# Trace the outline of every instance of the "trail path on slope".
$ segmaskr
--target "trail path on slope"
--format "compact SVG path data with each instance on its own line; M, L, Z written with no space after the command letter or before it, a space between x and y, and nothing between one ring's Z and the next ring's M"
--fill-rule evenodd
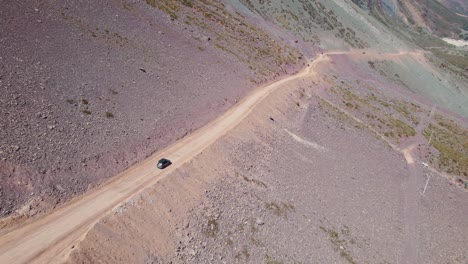
M417 144L418 142L413 138L408 142L408 146L401 148L389 141L386 137L357 117L356 117L346 110L323 97L320 94L316 93L317 96L329 104L333 106L355 121L364 126L389 145L394 150L403 154L406 160L408 168L408 175L405 181L402 189L403 203L404 228L403 247L399 259L399 263L406 263L408 264L419 263L419 256L418 252L419 248L418 228L417 227L419 219L419 200L420 200L418 180L422 178L423 174L419 165L414 161L416 160L412 152ZM401 51L398 53L393 53L381 54L371 53L371 57L396 57L411 54L417 56L423 56L426 51L417 51L409 52ZM421 129L422 125L418 130L419 134ZM431 111L431 116L433 115L433 111Z
M419 195L418 178L422 177L422 172L415 162L414 158L412 155L412 151L416 145L411 145L403 149L401 149L397 146L391 143L387 138L358 118L339 106L317 94L317 96L343 113L355 121L364 126L385 142L394 150L402 153L407 161L408 167L408 177L404 183L402 196L403 196L404 233L402 254L399 258L399 263L411 264L415 263L419 263L418 249L419 243L417 227L418 221L418 200L420 199Z
M50 214L40 218L29 224L12 231L0 237L0 263L39 263L62 262L67 258L72 246L85 236L90 229L106 214L146 188L153 185L190 160L228 132L238 124L267 96L277 89L291 81L308 76L317 76L313 68L321 62L329 61L328 55L357 54L361 51L351 51L349 52L330 52L319 55L308 66L298 73L256 89L222 115L216 119L189 136L154 154L147 159L133 166L116 176L114 180L100 188L90 192ZM170 159L174 164L164 170L157 169L156 165L161 156ZM420 51L410 52L375 54L375 56L396 56L408 53L420 53Z
M140 163L133 166L116 176L116 180L112 181L106 185L85 195L76 201L60 209L25 226L12 231L0 237L0 263L40 263L59 262L68 256L71 246L78 240L83 237L92 226L107 213L147 187L153 185L190 160L242 121L253 109L258 104L273 91L293 80L307 76L313 69L315 65L326 58L326 54L322 54L300 72L259 88L255 90L221 116L189 136L177 142L173 145L157 153ZM157 169L156 165L161 156L170 159L174 164L163 170Z

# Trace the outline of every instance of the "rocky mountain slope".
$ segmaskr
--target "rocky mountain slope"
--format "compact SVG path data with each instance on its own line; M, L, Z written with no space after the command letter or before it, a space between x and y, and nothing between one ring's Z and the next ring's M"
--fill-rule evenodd
M440 2L448 8L455 12L458 15L464 16L468 16L468 2L461 0L440 0Z
M352 1L365 10L367 10L375 16L381 19L395 19L408 26L421 28L440 36L458 36L462 27L468 22L468 18L463 15L464 10L462 5L455 1L446 1L442 3L437 0L417 0L407 1L385 0L376 0L368 1L354 0ZM460 11L462 15L457 15L453 9Z
M386 50L393 50L404 47L405 44L392 37L387 29L375 21L375 19L355 6L344 1L297 1L287 2L285 1L239 0L252 12L294 34L311 45L316 45L324 49L345 49L349 48L358 49L363 49L371 47Z
M118 173L178 140L217 117L258 86L296 72L325 52L327 59L308 77L284 87L233 131L159 185L119 207L95 226L73 250L69 262L98 262L104 259L116 262L246 262L257 263L306 262L314 258L320 262L371 263L425 263L446 261L464 263L468 257L461 246L466 244L467 231L463 223L468 182L468 97L467 50L446 44L439 36L456 37L466 21L464 2L427 0L395 1L391 0L353 1L291 0L187 0L19 1L5 0L0 11L0 215L0 234L4 234L17 225L35 218L105 183ZM431 178L432 197L419 196ZM437 230L433 238L427 235L429 230ZM442 250L435 245L439 241L444 241Z
M299 2L294 9L282 3L274 3L271 8L256 8L259 2L219 1L149 1L143 2L111 1L88 4L83 2L34 1L30 3L7 1L1 11L1 72L2 106L0 163L2 204L0 214L4 217L15 213L33 215L45 208L50 208L101 183L111 176L204 124L248 92L250 88L294 71L303 66L306 60L320 50L376 47L393 50L404 47L405 43L391 37L390 32L362 11L342 2ZM281 10L289 10L284 15Z
M438 125L436 120L430 121L431 105L427 101L423 103L403 86L391 84L359 59L372 60L379 54L354 55L330 55L329 60L321 63L310 76L286 85L264 100L248 118L227 135L167 178L122 205L100 221L74 248L69 263L96 262L104 259L112 262L185 263L342 263L464 263L468 258L464 249L468 232L464 224L467 194L455 179L451 181L421 164L429 153L424 147L415 151L417 162L411 165L397 149L407 147L410 138L420 140L424 129ZM413 54L392 55L385 59L398 61L399 57ZM436 135L438 139L445 138L448 127L439 127L445 136ZM424 188L428 176L429 186ZM431 162L431 166L437 166L437 162ZM459 131L468 132L466 127Z
M189 7L180 2L173 2L177 7L177 16L160 6L162 2L101 1L92 3L71 1L35 1L29 2L5 1L0 12L1 37L0 42L0 87L1 91L0 124L0 216L9 216L24 205L21 213L34 214L42 208L50 208L101 183L118 172L189 133L224 111L258 84L295 71L302 66L304 59L292 39L287 43L266 33L244 18L215 1L199 3Z

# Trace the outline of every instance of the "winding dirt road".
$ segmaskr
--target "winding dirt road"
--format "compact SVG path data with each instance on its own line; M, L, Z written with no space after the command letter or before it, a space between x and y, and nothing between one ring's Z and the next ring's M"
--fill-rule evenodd
M10 232L0 238L0 263L47 263L64 261L70 252L72 246L84 236L96 222L121 204L147 187L157 183L179 167L193 158L242 121L253 109L259 103L272 92L291 81L311 74L315 65L326 58L327 54L321 54L310 65L298 73L259 88L255 90L221 116L189 136L153 155L142 162L133 166L116 176L114 180L106 185L87 194L66 206L25 226ZM156 168L156 164L161 157L169 158L174 164L163 171Z
M193 158L240 123L261 101L274 91L294 80L308 76L313 77L318 73L313 70L319 63L329 61L329 55L350 54L356 52L330 52L319 55L305 68L296 74L258 88L251 93L221 116L195 132L172 145L154 154L147 159L133 166L116 176L114 180L98 189L92 191L52 213L36 220L29 224L12 231L0 237L0 263L51 263L62 262L66 260L74 245L83 238L92 227L104 216L120 205L146 188L153 185ZM156 164L161 157L169 158L174 164L164 170L157 169ZM411 247L404 253L404 259L413 260L417 258L414 254L415 249ZM421 50L414 52L406 52L378 54L374 56L399 56L406 53L421 54ZM406 148L406 153L405 157L411 157L411 150ZM409 235L414 234L414 230L407 230ZM402 151L397 147L392 145L388 142L395 150ZM414 200L414 197L408 197L408 200ZM415 225L409 225L410 229Z

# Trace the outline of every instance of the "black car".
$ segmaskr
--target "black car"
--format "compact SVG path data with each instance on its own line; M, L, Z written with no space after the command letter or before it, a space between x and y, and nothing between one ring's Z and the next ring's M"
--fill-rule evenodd
M157 166L159 169L163 169L167 167L173 163L170 160L163 158L159 160Z

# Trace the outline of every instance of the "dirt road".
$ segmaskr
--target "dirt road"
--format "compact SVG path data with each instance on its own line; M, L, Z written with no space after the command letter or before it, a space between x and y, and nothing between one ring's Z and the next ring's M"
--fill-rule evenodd
M0 237L0 263L41 263L60 262L66 259L73 246L86 235L88 230L105 215L112 212L112 210L147 187L155 184L185 163L189 161L238 124L266 97L272 92L291 81L308 76L315 76L314 68L317 64L329 60L329 55L350 54L355 52L331 52L318 55L312 63L298 73L261 87L255 90L221 116L189 136L184 138L173 145L154 154L144 161L133 166L116 176L114 180L104 186L89 193L49 215L42 217L27 225L12 231ZM169 158L174 164L164 170L157 169L156 164L161 157ZM385 55L401 55L401 52L393 54L382 54ZM375 56L382 56L380 53ZM391 146L398 150L396 146Z
M30 224L6 234L0 238L0 263L40 263L59 262L68 256L72 246L83 237L92 226L104 215L147 187L155 184L183 164L190 160L238 124L252 111L254 107L272 92L288 82L308 75L316 64L325 59L327 54L321 54L309 66L298 73L259 88L255 90L224 114L204 127L173 145L153 155L144 161L131 167L117 176L115 180L99 189L93 191L74 202L60 209L49 215L39 219ZM162 171L157 169L156 164L161 157L172 159L173 165Z

